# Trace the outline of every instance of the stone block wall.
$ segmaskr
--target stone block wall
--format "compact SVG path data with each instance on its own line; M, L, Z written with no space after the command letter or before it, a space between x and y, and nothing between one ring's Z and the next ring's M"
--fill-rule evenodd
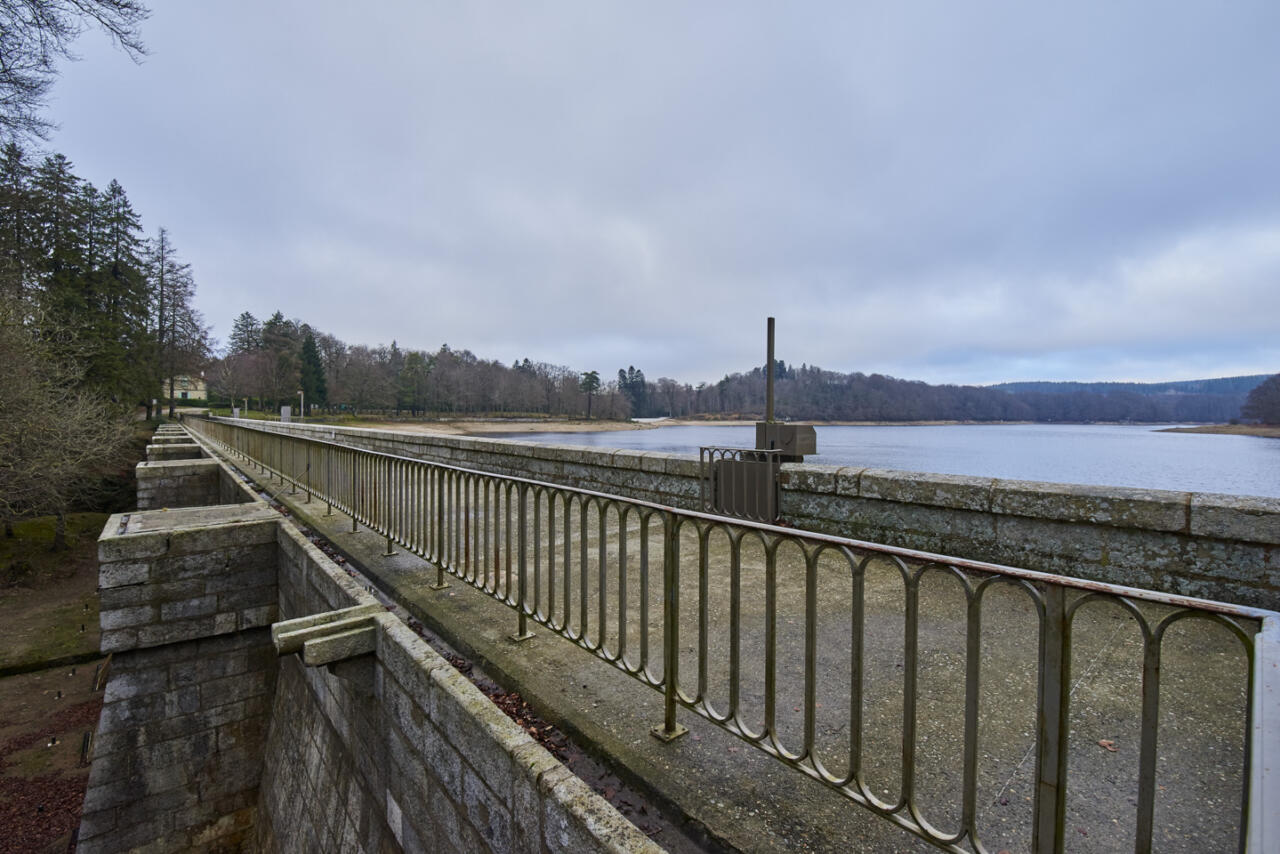
M244 482L231 471L214 460L206 458L194 459L181 458L149 460L138 464L135 469L137 485L138 510L197 507L257 501L256 497Z
M191 441L176 442L149 444L146 449L147 462L152 462L163 460L199 459L206 456L199 445Z
M1280 499L1005 480L866 468L785 464L780 502L784 518L796 527L861 540L1064 575L1280 610ZM700 500L698 460L691 455L524 444L516 441L310 425L252 422L262 429L330 440L361 448L506 475L530 478L696 510Z
M101 647L113 656L95 743L79 838L81 852L112 852L142 847L155 851L238 851L251 839L277 663L267 627L276 619L276 514L261 504L121 514L110 518L99 542Z
M138 506L140 510L181 507L197 507L218 504L220 496L220 466L212 459L177 459L171 460L149 461L138 463L135 470L137 484Z
M78 852L116 852L141 848L152 851L222 851L243 849L253 835L265 738L277 660L267 630L260 629L157 647L114 658L94 746L94 756L80 829Z

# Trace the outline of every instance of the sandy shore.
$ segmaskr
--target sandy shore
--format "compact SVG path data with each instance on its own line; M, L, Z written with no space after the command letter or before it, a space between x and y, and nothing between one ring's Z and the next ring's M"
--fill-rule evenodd
M365 422L349 426L416 433L432 433L450 435L474 435L554 432L559 433L605 432L629 430L648 429L658 425L646 423L595 420L557 421L516 421L485 420L481 421L407 421ZM675 422L661 422L665 425Z
M1159 432L1172 432L1233 435L1244 435L1274 438L1280 438L1280 426L1251 425L1235 424L1219 424L1215 425L1202 425L1191 427L1177 427L1165 428Z
M724 419L718 420L669 418L626 422L606 420L538 420L532 419L508 420L406 421L363 421L349 426L417 433L431 433L449 435L486 435L490 434L606 432L651 429L658 427L679 426L715 427L752 425L756 419ZM819 426L937 426L962 424L967 422L938 421L877 422L855 421L819 421L797 422Z

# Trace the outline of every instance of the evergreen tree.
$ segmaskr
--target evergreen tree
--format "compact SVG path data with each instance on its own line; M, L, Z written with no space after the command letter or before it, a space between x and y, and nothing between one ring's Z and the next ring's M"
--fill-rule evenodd
M647 384L645 376L642 371L630 365L626 371L619 369L618 374L618 389L630 403L632 417L642 417L646 415L647 397Z
M22 148L11 142L0 149L0 296L9 295L13 301L11 305L22 308L24 316L29 316L35 287L34 279L38 256L35 229L36 220L35 199L31 183L33 172Z
M228 341L228 354L234 355L250 353L263 348L262 325L250 312L244 311L233 322L232 329Z
M594 371L590 371L583 374L579 386L581 391L586 395L587 401L586 417L590 420L591 416L592 401L594 396L599 389L601 384L598 372Z
M300 362L300 386L307 402L317 405L324 405L327 401L327 390L324 368L314 334L308 329L302 344Z
M142 256L143 242L140 220L119 181L112 180L103 196L102 226L105 240L102 275L105 290L104 317L111 338L116 344L119 366L113 382L113 393L122 401L145 402L150 390L147 366L152 358L153 341L148 331L149 297Z

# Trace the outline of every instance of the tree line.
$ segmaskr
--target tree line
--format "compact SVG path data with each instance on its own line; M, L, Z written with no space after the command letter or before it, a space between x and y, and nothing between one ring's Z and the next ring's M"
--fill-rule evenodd
M58 514L60 522L67 510L83 503L101 482L101 471L120 461L129 445L136 417L158 415L152 402L172 393L175 376L200 370L212 349L208 329L192 303L196 287L190 266L182 261L168 232L161 228L148 238L124 188L114 179L103 190L77 175L65 155L53 153L34 161L16 141L0 147L0 366L0 515L6 522L24 515Z
M62 154L49 154L35 163L15 141L0 148L0 292L12 321L23 325L61 363L81 367L80 384L101 393L121 407L141 406L148 418L155 414L152 402L172 391L176 376L200 371L212 351L209 330L193 304L196 286L190 265L182 261L169 232L163 227L148 238L123 186L113 179L104 190L75 174L72 163Z
M612 419L627 418L631 412L617 391L602 384L596 371L580 373L567 367L523 359L509 365L445 345L434 351L401 348L395 340L388 346L351 345L299 319L288 319L279 310L263 321L246 311L235 318L223 357L213 363L206 375L211 395L224 402L276 411L281 406L306 404L308 411L393 411L410 415L472 413L590 416Z
M299 403L299 391L312 410L391 411L417 417L426 414L533 414L620 419L638 417L762 417L765 409L765 372L763 366L695 386L663 376L653 382L634 364L617 370L616 378L526 359L507 364L443 345L436 351L402 349L394 340L390 346L351 345L298 319L287 319L279 310L263 321L244 311L234 322L225 356L213 364L209 377L211 391L222 398L274 411L282 404ZM1226 421L1239 416L1249 384L1231 383L1223 393L1168 390L1147 394L1130 385L1112 390L1010 391L995 387L935 385L874 374L832 372L811 365L792 366L781 360L775 365L777 417L798 420L863 421L959 420L963 421L1124 422Z

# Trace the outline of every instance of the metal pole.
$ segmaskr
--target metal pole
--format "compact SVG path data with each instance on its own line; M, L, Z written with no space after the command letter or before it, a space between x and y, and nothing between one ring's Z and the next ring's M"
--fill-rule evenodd
M766 377L767 381L766 392L766 409L765 418L766 422L774 422L774 412L775 354L775 318L769 317L767 321L767 356Z

